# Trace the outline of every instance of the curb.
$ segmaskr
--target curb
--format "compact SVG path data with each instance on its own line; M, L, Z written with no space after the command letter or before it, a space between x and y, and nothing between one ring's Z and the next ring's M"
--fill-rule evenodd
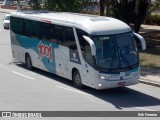
M158 82L153 81L140 78L140 83L141 83L154 86L156 87L160 87L160 83Z

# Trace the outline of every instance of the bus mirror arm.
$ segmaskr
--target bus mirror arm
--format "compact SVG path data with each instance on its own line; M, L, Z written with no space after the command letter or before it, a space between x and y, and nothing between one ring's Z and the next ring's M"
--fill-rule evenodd
M96 47L93 41L88 37L87 36L83 36L84 39L89 43L91 48L91 52L93 56L96 56Z
M139 40L140 41L142 48L142 50L146 50L146 42L144 38L140 35L136 33L134 33L134 34L138 41Z

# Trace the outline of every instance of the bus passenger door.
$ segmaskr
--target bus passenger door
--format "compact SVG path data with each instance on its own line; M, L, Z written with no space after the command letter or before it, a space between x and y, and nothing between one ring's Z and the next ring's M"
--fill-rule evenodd
M55 48L56 56L55 58L56 62L56 74L58 75L66 78L67 77L67 73L65 72L67 72L68 62L68 55L67 54L69 53L67 48L63 46L59 46L56 50Z
M94 66L92 53L91 52L91 48L88 42L84 40L85 41L80 42L82 55L84 60L85 60L83 66L83 71L84 79L86 84L92 87L93 85L94 87L94 82L95 84L94 79L94 71L93 66Z
M79 42L82 55L83 59L82 62L83 60L82 64L83 78L82 77L84 84L85 84L92 87L93 85L94 87L94 70L93 66L94 66L92 53L90 44L89 43L89 42L84 39L84 36L88 36L88 35L85 31L78 29L76 29L77 34Z

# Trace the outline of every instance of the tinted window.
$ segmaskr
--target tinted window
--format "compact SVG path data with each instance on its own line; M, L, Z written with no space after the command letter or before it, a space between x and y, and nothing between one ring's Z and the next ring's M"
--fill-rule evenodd
M74 34L73 29L74 28L68 27L67 27L55 25L56 39L57 37L58 43L58 44L68 47L72 50L77 50L77 47Z
M30 37L39 38L40 27L39 22L35 21L27 20L29 21L28 25L29 23L28 27L29 26L27 31L30 32Z
M63 45L64 39L65 41L64 35L65 35L64 31L64 27L63 26L55 25L54 24L55 32L55 38L57 39L58 43L58 44Z
M52 34L51 25L52 24L44 23L40 22L39 24L40 30L40 35L39 33L40 39L44 40L51 41Z
M55 40L55 33L54 26L50 24L37 21L24 19L21 18L11 17L11 30L17 34L20 34L25 36L39 39L43 40L52 41L56 43L58 43Z
M34 21L30 20L23 19L23 35L26 36L36 38L38 39L39 37L39 22Z
M65 34L65 40L63 44L63 45L68 47L73 50L77 50L77 47L74 34L73 29L73 28L66 27L64 28Z
M17 34L22 34L23 28L23 20L19 18L11 17L11 21L10 22L11 26L11 30Z
M62 26L58 25L49 24L47 23L41 22L30 20L20 18L12 17L11 18L11 28L16 34L20 34L29 37L38 38L36 39L44 40L56 43L57 45L57 43L64 46L68 47L73 50L77 50L77 47L74 35L73 28L69 27Z

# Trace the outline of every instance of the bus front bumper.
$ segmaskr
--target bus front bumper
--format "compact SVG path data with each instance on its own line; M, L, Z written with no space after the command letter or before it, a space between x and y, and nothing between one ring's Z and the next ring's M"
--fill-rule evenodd
M114 88L118 87L122 87L132 85L138 84L139 82L140 75L138 75L131 78L122 80L108 80L99 78L95 78L97 79L97 85L96 83L95 88L99 90L104 89Z

